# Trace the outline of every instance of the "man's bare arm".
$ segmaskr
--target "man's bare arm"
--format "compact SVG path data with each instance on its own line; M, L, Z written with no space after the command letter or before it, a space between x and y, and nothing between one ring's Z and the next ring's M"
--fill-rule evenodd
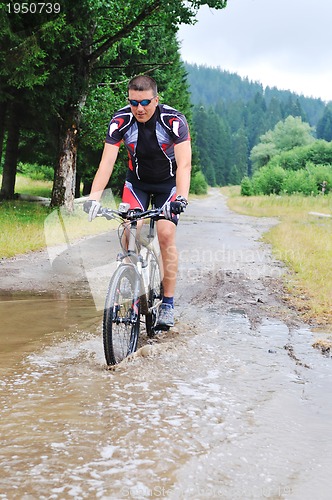
M191 141L185 141L181 143L174 146L175 159L177 164L176 179L176 192L177 196L181 196L188 199L190 185L191 165L191 159L192 155L191 148Z

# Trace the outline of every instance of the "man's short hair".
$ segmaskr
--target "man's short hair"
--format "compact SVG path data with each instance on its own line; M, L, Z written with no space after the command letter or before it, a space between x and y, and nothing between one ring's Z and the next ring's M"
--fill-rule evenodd
M128 85L128 90L132 90L141 91L151 90L153 91L153 95L156 96L158 91L156 82L152 77L145 75L138 75L131 80Z

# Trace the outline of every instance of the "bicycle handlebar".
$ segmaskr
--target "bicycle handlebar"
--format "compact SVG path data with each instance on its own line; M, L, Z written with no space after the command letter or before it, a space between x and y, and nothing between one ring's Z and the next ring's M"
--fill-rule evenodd
M136 221L145 219L150 218L154 218L163 217L163 208L154 208L143 211L139 209L135 209L119 210L121 209L116 210L108 208L102 208L96 216L104 217L108 220L119 218L124 221Z

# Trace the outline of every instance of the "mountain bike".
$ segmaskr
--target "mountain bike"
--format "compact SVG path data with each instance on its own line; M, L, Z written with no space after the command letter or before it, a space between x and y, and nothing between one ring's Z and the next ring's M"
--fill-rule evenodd
M119 363L128 356L136 351L140 330L141 316L144 317L147 336L152 338L155 334L158 309L162 301L163 293L161 271L155 233L155 220L162 217L162 208L152 208L145 211L130 208L128 203L120 203L118 210L102 208L98 215L110 220L114 219L119 222L118 234L121 250L117 257L117 267L110 281L105 302L103 320L103 337L104 351L107 365L114 365ZM150 219L147 236L145 238L143 229L148 225L143 223L145 219Z

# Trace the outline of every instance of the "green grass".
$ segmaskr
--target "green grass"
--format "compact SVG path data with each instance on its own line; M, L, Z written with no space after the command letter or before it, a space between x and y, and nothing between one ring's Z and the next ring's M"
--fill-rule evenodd
M314 321L332 327L332 218L326 218L310 214L310 212L332 215L332 195L314 197L297 195L287 196L268 196L240 197L238 188L223 188L222 192L228 196L228 204L230 208L239 213L254 216L276 217L281 222L263 236L263 240L271 244L276 257L286 263L291 272L286 275L284 285L287 292L287 298L302 314L305 319Z
M82 237L101 233L107 231L112 227L112 223L103 218L98 218L92 223L88 223L87 216L83 211L81 206L77 207L74 214L69 214L46 207L33 202L16 201L3 202L0 206L0 258L6 258L32 251L38 250L45 247L74 241Z
M0 203L0 258L7 258L44 248L49 245L61 244L68 241L72 242L81 237L108 231L113 224L102 218L97 219L89 224L86 214L82 211L82 206L78 206L72 215L43 206L37 203L17 200ZM18 174L15 191L19 193L34 196L51 197L52 182L47 181L33 180Z
M51 197L53 182L50 181L34 180L20 174L17 174L15 188L15 192L21 194L27 194L33 196L37 196L49 198Z
M39 249L45 246L44 229L44 220L48 215L50 210L43 206L33 203L27 202L11 201L9 202L3 202L0 206L1 215L0 220L0 258L9 257L30 251Z

